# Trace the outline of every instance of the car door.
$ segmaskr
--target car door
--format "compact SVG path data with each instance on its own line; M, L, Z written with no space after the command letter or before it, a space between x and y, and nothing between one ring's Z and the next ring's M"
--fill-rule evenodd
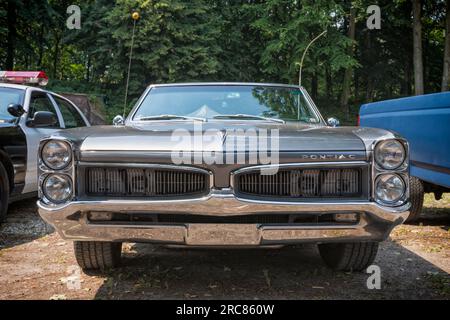
M63 126L65 129L69 129L81 127L86 127L91 126L89 122L82 112L70 101L58 95L52 94L51 96L59 110L63 119Z
M37 162L39 142L43 138L50 135L63 128L62 123L63 123L61 114L55 105L50 96L47 92L40 90L30 90L27 94L25 105L25 110L28 112L20 119L20 125L25 134L27 143L27 169L25 179L25 185L23 193L28 193L37 191ZM34 118L34 114L40 111L46 111L54 113L57 119L57 123L53 126L49 127L41 127L37 128L29 125L28 121Z

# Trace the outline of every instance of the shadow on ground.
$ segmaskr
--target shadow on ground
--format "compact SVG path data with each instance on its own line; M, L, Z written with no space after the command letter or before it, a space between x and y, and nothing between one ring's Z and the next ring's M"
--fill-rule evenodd
M96 299L395 299L444 299L449 298L446 286L450 283L450 276L426 260L399 245L389 241L382 245L375 264L381 267L382 275L382 290L368 290L367 285L368 273L347 273L335 272L325 267L315 246L308 245L272 250L265 249L245 250L203 250L171 249L149 245L138 244L131 247L131 252L125 254L124 267L111 272L106 282L96 293Z
M420 217L417 221L410 223L410 225L421 226L439 226L447 232L450 228L450 207L448 208L424 208Z
M7 248L33 241L55 231L54 229L42 220L37 213L36 204L37 199L27 199L11 204L10 204L6 221L0 225L0 249Z
M381 268L381 290L368 290L367 285L368 273L345 273L335 272L325 267L315 246L307 245L277 249L229 250L169 249L164 247L144 244L125 244L123 267L104 275L84 278L83 288L88 287L89 291L73 292L74 298L119 299L450 299L450 276L436 265L448 270L448 255L444 249L432 256L424 254L427 239L432 239L431 245L445 247L448 238L443 230L448 230L450 223L449 208L444 216L434 209L424 215L419 224L425 227L401 226L406 230L397 229L400 235L382 244L375 264ZM18 246L5 251L3 259L10 261L5 267L15 281L8 277L2 285L15 292L19 290L27 297L49 297L56 293L72 294L59 283L61 277L67 277L66 268L75 264L71 244L60 241L57 235L50 236L51 240L42 239L24 247L18 244L31 242L52 232L51 228L39 218L34 201L24 201L11 206L7 223L0 227L0 249ZM40 273L29 275L27 279L21 276L25 268L40 269ZM23 254L34 257L24 263ZM412 244L404 244L411 240Z
M124 252L124 267L111 272L105 282L96 293L96 299L450 299L450 275L427 259L406 248L396 240L391 239L381 244L375 264L381 268L381 290L368 290L367 285L368 273L347 273L335 272L325 267L315 245L306 245L279 249L229 250L172 249L144 244L129 245ZM431 208L425 208L423 217L416 225L425 226L436 226L444 230L449 230L450 222L450 208ZM414 237L417 233L411 232L405 238ZM444 253L439 259L449 259ZM407 228L417 228L413 226L403 226ZM446 241L444 236L440 241Z

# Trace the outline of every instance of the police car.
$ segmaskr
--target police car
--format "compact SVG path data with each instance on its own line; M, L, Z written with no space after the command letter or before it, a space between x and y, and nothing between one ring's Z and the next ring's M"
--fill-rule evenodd
M44 72L18 72L0 71L0 222L5 219L9 203L22 199L37 196L37 154L40 139L57 131L71 128L91 126L89 122L79 109L69 100L59 95L42 89L37 86L45 86L48 82L48 78Z

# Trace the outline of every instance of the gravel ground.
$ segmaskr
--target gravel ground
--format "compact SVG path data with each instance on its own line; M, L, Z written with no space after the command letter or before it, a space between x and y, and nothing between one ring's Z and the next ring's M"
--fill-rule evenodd
M365 273L337 273L324 267L315 246L308 245L278 249L229 250L169 249L164 247L139 244L127 244L124 248L124 266L107 274L83 274L77 266L73 256L72 243L63 240L38 217L34 200L23 201L11 206L7 222L0 227L0 299L310 299L450 299L450 193L444 199L438 202L427 196L424 216L417 224L400 226L394 230L391 239L382 244L375 264L381 268L381 290L369 290L366 285L369 275Z

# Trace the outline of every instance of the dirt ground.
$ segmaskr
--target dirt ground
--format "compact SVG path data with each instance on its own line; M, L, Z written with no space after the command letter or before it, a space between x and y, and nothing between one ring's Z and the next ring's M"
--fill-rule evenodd
M284 299L450 299L450 193L444 199L438 202L428 195L423 218L414 225L404 225L395 229L390 240L382 244L375 264L381 268L381 290L368 290L367 285L368 273L345 273L333 272L324 266L315 246L307 245L280 249L226 250L202 250L170 249L158 246L136 244L124 245L124 266L107 274L83 274L77 266L73 256L72 243L64 241L40 219L36 211L35 199L11 205L8 221L0 227L0 299Z

